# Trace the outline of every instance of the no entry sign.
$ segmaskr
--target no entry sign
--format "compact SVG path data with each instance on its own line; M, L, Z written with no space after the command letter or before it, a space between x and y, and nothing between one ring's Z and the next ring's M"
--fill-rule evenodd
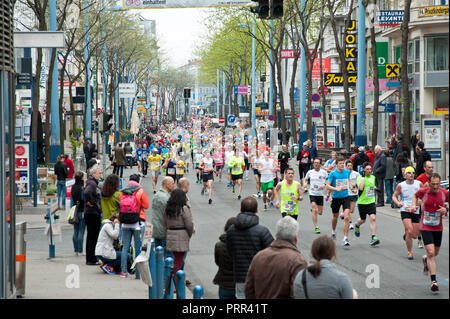
M312 98L312 101L317 102L320 100L320 95L316 93L314 94L313 94L311 98Z

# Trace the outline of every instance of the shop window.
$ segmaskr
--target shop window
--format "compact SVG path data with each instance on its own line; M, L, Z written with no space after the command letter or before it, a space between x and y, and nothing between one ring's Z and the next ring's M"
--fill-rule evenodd
M449 67L449 49L448 47L449 43L448 39L449 39L447 34L446 36L426 37L426 71L448 71Z

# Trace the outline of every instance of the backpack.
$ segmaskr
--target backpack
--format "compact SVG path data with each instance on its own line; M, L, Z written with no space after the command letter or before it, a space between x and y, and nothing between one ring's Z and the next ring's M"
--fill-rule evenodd
M126 224L133 224L139 222L139 214L137 200L135 194L139 189L134 191L129 189L125 189L121 191L120 200L119 222Z

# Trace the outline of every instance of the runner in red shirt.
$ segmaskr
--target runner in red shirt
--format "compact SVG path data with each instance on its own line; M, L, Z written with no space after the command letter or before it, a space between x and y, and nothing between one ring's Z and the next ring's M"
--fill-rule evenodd
M421 182L424 186L424 187L428 187L429 185L429 178L432 176L433 172L433 163L430 161L426 161L424 165L424 168L425 172L419 175L416 179L417 180Z
M440 290L436 280L436 267L435 258L439 253L442 240L443 229L442 220L442 215L446 215L448 211L446 203L449 203L449 192L446 190L440 187L441 178L439 174L435 173L430 177L429 188L422 188L413 195L413 210L417 205L417 200L421 198L422 202L421 206L422 211L419 229L420 229L426 250L427 255L422 258L424 269L424 274L430 273L432 283L430 288L433 293L436 293Z

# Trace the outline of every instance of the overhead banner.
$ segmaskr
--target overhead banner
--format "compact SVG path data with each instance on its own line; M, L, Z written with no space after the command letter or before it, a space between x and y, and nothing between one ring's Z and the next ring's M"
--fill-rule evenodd
M256 4L250 0L236 0L232 1L216 0L122 0L122 4L124 9L147 9L170 8L191 8L214 7L228 7L249 6L253 6Z

